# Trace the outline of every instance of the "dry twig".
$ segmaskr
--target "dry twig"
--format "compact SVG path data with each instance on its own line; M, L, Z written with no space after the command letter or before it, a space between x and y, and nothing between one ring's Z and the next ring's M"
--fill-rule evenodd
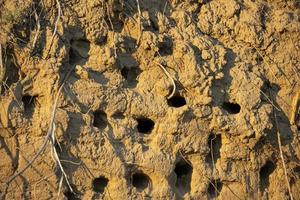
M4 65L2 51L2 46L0 43L0 82L2 83L4 80L5 75L6 71L6 69ZM2 89L2 85L0 85L0 93L3 91L1 91Z
M290 124L292 125L296 124L296 122L300 106L300 92L298 91L295 95L293 99L291 107L293 108L291 108L290 119Z
M50 141L52 145L52 156L54 160L55 161L56 161L62 173L62 177L64 177L69 188L72 193L73 191L73 190L70 184L66 173L62 165L56 149L55 147L55 143L58 143L58 141L56 141L55 136L55 131L56 127L54 122L52 131ZM54 153L54 157L53 155Z
M290 198L290 200L293 200L293 198L290 185L289 181L288 176L286 165L283 154L282 145L280 136L279 127L277 119L277 115L275 110L273 110L275 119L276 126L277 132L277 137L279 149L281 160L282 162L282 166L284 171L286 182L286 183L288 190Z
M216 134L214 132L214 139L213 137L210 141L210 152L211 156L210 154L212 161L212 174L214 174L216 168L215 167L214 161L213 148L213 140L217 139L216 138ZM217 196L218 191L216 187L214 186L215 185L217 185L216 179L215 181L214 185L213 184L212 184L214 187L215 189L215 195Z
M5 191L7 191L7 189L10 183L15 180L15 179L26 171L44 151L46 148L49 141L51 141L51 137L53 137L53 135L55 127L54 121L57 107L59 96L60 98L60 94L65 84L66 79L67 79L73 70L72 68L65 77L58 91L53 105L52 110L49 126L48 130L43 143L36 154L34 156L25 166L25 167L20 170L10 177L8 181L7 180L5 184L6 186Z
M114 28L111 18L109 10L108 12L109 8L107 2L106 4L106 8L109 21L112 31L113 39L114 53L114 57L117 58L117 50L115 42L115 35Z
M204 174L203 174L207 179L210 184L214 187L216 193L219 194L220 192L216 186L215 183L212 182L209 177L208 177ZM187 160L181 151L180 149L179 152L181 156L188 165L190 165L191 168L192 166L191 162ZM230 191L232 194L240 200L242 200L238 195L234 193L232 189L226 184L224 184Z
M139 28L139 34L136 45L139 46L142 35L142 26L141 19L142 13L141 12L139 0L136 0L137 4L137 6L139 18L138 24Z
M39 17L36 11L35 9L34 14L37 25L36 30L36 32L32 45L31 49L32 47L32 51L34 51L35 46L39 35L41 26L40 27L40 22Z
M61 176L59 183L59 188L57 194L57 198L58 200L61 192L61 191L63 180L63 176Z
M53 41L57 31L58 23L62 14L61 6L59 0L56 0L56 2L58 10L58 14L55 24L55 28L51 38L50 45L48 51L46 55L46 60L48 57L53 44Z
M168 1L166 1L164 6L163 13L162 14L164 18L165 16L166 9L167 7Z
M170 80L171 80L173 87L171 94L167 97L169 99L173 97L176 91L176 85L174 80L170 74L161 63L157 62L156 63L163 71Z

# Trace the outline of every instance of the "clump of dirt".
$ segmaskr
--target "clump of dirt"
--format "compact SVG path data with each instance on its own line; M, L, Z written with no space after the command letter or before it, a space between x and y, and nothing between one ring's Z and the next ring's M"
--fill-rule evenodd
M180 199L300 199L300 73L299 69L300 59L300 5L298 0L257 1L219 0L178 1L174 0L108 0L72 1L54 0L38 1L34 0L16 1L3 0L0 4L1 48L0 79L1 83L0 110L0 190L2 199Z

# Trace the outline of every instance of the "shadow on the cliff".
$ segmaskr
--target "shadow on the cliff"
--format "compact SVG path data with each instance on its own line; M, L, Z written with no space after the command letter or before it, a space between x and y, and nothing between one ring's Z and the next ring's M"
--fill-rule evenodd
M278 103L277 99L280 99L280 96L278 94L280 90L280 86L275 84L271 84L266 78L262 77L265 81L261 89L261 99L263 103L269 104L273 104L273 110L271 119L272 119L273 128L269 131L269 133L266 137L266 139L270 141L273 146L278 148L278 140L273 138L277 138L277 130L280 135L281 143L284 147L284 145L290 145L293 140L293 132L291 129L290 122L288 117L284 112L280 105ZM281 102L288 104L282 99L281 98Z
M19 142L17 136L12 137L14 138L10 138L7 140L11 139L15 140L15 148L16 146L15 150L16 152L14 153L12 152L7 144L7 143L4 138L0 136L0 147L3 148L6 153L11 160L12 164L12 165L15 171L18 167L18 163L20 151L19 148L20 147Z
M223 67L222 73L223 72L224 73L224 77L222 79L214 80L212 84L212 96L214 97L213 99L212 106L219 106L221 107L224 101L228 99L228 94L227 92L231 84L233 78L230 74L230 71L233 66L234 66L237 55L230 49L226 49L227 52L225 56L227 62Z

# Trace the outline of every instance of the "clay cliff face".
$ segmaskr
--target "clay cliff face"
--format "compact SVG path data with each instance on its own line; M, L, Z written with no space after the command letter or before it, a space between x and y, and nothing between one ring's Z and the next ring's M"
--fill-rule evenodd
M300 4L297 0L255 1L226 0L196 1L120 0L32 1L14 1L2 0L1 5L1 48L0 79L1 83L0 112L0 190L2 199L167 199L264 199L300 199L300 142L299 138L300 124L300 50Z

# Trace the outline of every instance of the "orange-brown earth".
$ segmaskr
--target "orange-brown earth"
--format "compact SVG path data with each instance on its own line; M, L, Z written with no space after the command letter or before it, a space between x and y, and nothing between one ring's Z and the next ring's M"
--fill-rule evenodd
M300 61L300 2L296 0L195 0L191 1L169 0L22 0L1 0L0 5L0 37L1 51L0 76L1 89L0 104L0 198L7 199L167 199L191 199L195 200L210 199L300 199L300 108Z

